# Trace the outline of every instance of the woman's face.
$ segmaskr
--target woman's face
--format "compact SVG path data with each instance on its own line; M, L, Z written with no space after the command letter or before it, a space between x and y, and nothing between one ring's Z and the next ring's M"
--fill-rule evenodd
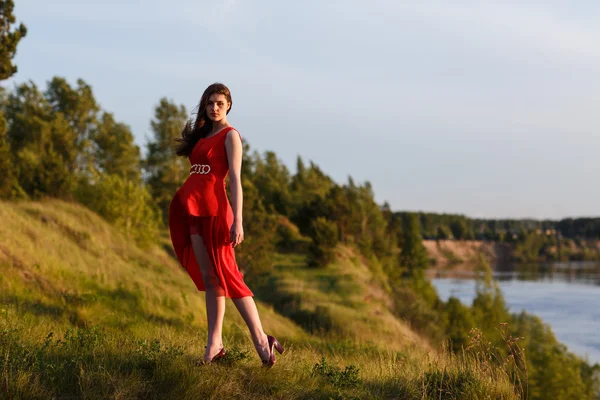
M212 94L209 98L206 107L206 112L209 119L214 122L218 122L225 117L229 109L230 105L226 98L224 94Z

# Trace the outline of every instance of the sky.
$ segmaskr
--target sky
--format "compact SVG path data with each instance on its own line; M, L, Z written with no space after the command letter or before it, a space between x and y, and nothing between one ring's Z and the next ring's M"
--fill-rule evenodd
M31 80L43 89L53 76L65 77L73 86L79 77L91 85L101 107L130 126L143 153L151 136L150 122L156 105L162 96L193 110L206 86L216 81L228 85L234 102L228 119L255 151L274 151L294 174L297 156L312 161L341 185L351 176L357 183L371 182L377 203L388 202L393 210L457 213L480 218L523 218L552 219L600 215L600 23L600 3L592 0L440 1L351 0L327 1L228 0L216 1L53 0L51 6L41 7L39 0L16 0L16 20L25 23L29 33L19 44L15 60L19 71L4 87Z

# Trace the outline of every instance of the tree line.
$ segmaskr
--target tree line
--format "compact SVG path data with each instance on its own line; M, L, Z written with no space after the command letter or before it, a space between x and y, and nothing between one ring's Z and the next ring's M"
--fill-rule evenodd
M513 242L521 239L531 232L548 236L553 235L559 238L578 239L600 239L600 218L566 218L559 220L509 219L489 219L471 218L458 214L444 214L421 212L417 212L422 228L423 238L433 240L454 239L459 240L486 240L504 242ZM408 212L397 212L401 216Z
M53 77L42 90L34 82L25 82L8 91L0 90L0 150L1 156L0 196L4 198L38 198L48 196L78 201L95 210L141 242L153 241L167 222L167 209L172 196L188 175L189 161L175 156L173 145L188 117L186 108L163 97L157 102L150 125L152 134L143 157L129 126L115 119L112 113L100 108L90 85L79 78L74 86L62 77ZM365 253L385 258L391 255L401 239L404 220L413 214L417 217L423 239L491 240L522 245L535 242L538 254L550 253L548 249L557 247L563 239L600 239L600 218L565 219L558 221L472 219L462 215L423 213L393 212L389 204L377 205L370 182L357 184L350 176L345 184L336 183L313 162L307 162L298 156L294 174L271 150L260 154L245 143L243 169L247 213L257 222L257 234L285 250L304 243L314 256L314 262L325 262L329 251L337 243L355 244ZM274 248L257 240L255 244L262 249Z

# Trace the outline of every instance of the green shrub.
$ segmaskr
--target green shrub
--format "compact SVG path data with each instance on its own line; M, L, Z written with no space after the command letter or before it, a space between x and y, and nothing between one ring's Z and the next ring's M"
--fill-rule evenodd
M444 326L446 325L443 314L434 309L420 296L411 287L402 287L395 285L393 288L393 312L396 316L409 322L412 328L421 333L434 342L440 343L444 339Z
M280 216L277 225L277 249L282 252L287 253L307 253L312 239L301 234L297 226L290 222L287 218Z
M156 207L150 194L145 187L140 184L116 175L100 175L95 184L85 182L80 184L76 194L79 201L103 217L109 222L113 223L130 238L135 239L141 246L157 241L161 224L159 211Z
M450 342L450 348L454 351L458 351L462 348L466 347L469 341L469 336L468 334L475 325L470 309L462 304L456 297L450 297L444 307L444 311L446 315L447 325L446 333Z

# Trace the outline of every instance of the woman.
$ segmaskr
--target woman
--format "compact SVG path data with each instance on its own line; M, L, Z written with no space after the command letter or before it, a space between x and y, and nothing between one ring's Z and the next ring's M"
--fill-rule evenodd
M222 327L225 309L225 297L231 298L249 328L257 352L266 367L275 364L274 349L283 354L284 349L275 338L264 333L252 293L245 283L237 265L233 248L243 242L242 207L243 201L241 179L242 147L241 136L228 122L227 117L232 105L230 90L224 85L216 83L209 86L201 97L195 122L188 121L183 130L181 138L176 139L176 155L189 157L191 164L190 175L174 196L169 208L169 224L172 241L177 257L200 291L205 291L208 323L208 341L204 356L205 362L211 362L224 357L226 353L222 341ZM226 196L225 179L229 172L232 206Z

